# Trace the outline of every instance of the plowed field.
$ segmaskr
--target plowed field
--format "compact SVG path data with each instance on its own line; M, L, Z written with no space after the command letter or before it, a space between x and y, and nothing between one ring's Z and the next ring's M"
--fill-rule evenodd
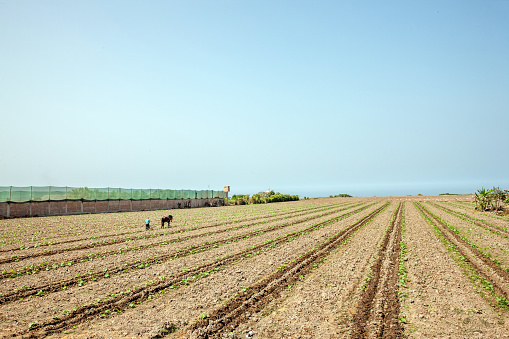
M422 338L437 337L460 338L509 338L509 220L473 211L470 196L420 197L326 198L273 204L159 211L0 220L0 338L246 338ZM172 227L161 228L159 219L168 213L173 215ZM145 231L144 219L153 219L151 230Z

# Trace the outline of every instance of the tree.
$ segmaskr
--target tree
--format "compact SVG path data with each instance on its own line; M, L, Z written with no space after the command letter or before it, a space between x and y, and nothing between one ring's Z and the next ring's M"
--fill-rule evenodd
M502 209L502 206L506 198L506 194L498 187L493 187L491 194L491 201L492 199L493 208L498 211Z
M481 211L484 211L490 206L491 202L491 196L492 191L491 189L487 190L483 188L478 190L475 194L475 198L476 208L477 209Z

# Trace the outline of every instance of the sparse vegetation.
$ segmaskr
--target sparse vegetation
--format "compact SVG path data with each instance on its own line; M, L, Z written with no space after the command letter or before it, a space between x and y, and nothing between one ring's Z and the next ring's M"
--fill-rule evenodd
M190 210L181 210L172 229L146 231L129 221L127 213L123 214L127 228L137 229L140 236L117 232L124 224L98 220L115 220L113 215L56 217L35 219L1 220L6 241L0 244L0 248L5 250L4 260L12 264L12 269L5 269L0 278L8 287L0 296L4 308L27 304L27 312L19 315L18 334L37 337L55 325L62 326L59 330L75 331L73 322L81 317L99 330L109 317L112 321L121 313L135 323L145 309L168 305L168 295L177 303L195 303L201 300L187 298L190 288L202 289L211 301L214 293L225 296L196 309L195 319L189 318L175 327L175 331L187 331L187 324L219 324L217 316L221 307L240 302L246 306L238 309L240 319L259 316L251 306L266 299L274 309L279 307L279 295L300 294L304 309L307 305L306 295L316 293L335 303L345 295L339 281L356 293L368 295L377 284L390 281L391 299L401 306L392 319L408 333L415 318L410 316L417 304L432 312L444 312L426 290L442 302L450 297L444 286L435 289L429 282L424 283L421 260L416 254L416 221L433 236L433 229L441 242L437 242L456 262L481 297L498 312L507 312L509 297L498 291L497 282L484 275L486 263L501 276L507 272L507 238L502 218L492 225L483 221L484 217L472 211L473 202L465 202L466 198L446 197L439 200L426 198L416 206L407 202L422 200L416 197L386 198L315 199L288 204L251 203L248 198L245 207ZM373 304L353 300L337 312L345 315L345 327L358 320L355 314L381 314L369 311L381 300L375 298ZM53 242L53 238L43 239L37 232L44 234L46 229L60 236L58 246L45 249L32 245L36 242ZM466 213L439 207L446 203L461 204L463 200ZM480 267L471 267L470 251L483 259ZM57 228L67 220L80 226L80 230ZM39 224L29 235L24 233L24 223ZM389 201L402 207L399 215L397 206L389 213ZM59 299L58 305L53 302L57 292L68 297ZM51 270L58 270L58 280L52 281ZM37 305L51 306L50 312L39 310ZM272 313L260 303L260 314ZM426 299L416 298L416 286ZM460 273L447 271L454 280ZM85 235L80 240L75 239L79 231ZM46 255L53 248L58 249L58 253ZM337 269L337 275L322 274ZM105 229L111 236L101 239ZM311 307L318 313L320 308L319 304ZM372 268L379 257L381 265ZM401 231L401 239L396 235L399 227ZM462 248L469 248L469 252L462 253ZM364 227L373 221L373 227ZM452 291L459 292L455 284ZM493 243L502 245L490 248ZM428 244L418 244L426 249Z
M498 187L494 187L491 189L485 189L484 187L475 192L475 199L474 201L476 206L475 208L481 212L488 211L499 211L503 210L504 201L506 204L509 198L507 192L507 190L503 191Z
M229 199L229 203L233 205L261 204L268 203L280 202L291 201L299 201L299 195L294 195L282 194L278 192L277 193L272 190L265 192L260 192L251 196L249 194L245 195L233 195L231 199Z

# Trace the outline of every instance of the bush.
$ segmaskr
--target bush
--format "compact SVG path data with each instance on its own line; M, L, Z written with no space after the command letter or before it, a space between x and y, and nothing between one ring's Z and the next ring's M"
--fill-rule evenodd
M493 187L493 189L483 189L485 188L480 189L475 193L475 197L476 209L482 211L486 211L493 210L497 211L502 209L503 202L508 202L509 197L508 196L507 191L503 191L498 187Z
M294 195L282 194L278 192L270 191L266 192L260 192L250 197L250 195L233 195L229 202L231 204L237 205L256 204L271 203L275 202L294 201L299 201L299 195Z

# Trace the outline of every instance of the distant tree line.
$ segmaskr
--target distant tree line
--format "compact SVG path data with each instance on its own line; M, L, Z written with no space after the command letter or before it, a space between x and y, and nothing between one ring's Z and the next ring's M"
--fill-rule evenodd
M260 192L251 196L249 194L245 195L233 195L229 200L229 204L237 205L258 204L271 203L275 202L294 201L299 201L299 195L294 195L282 194L271 190L267 192Z
M347 194L339 194L335 195L331 195L329 196L330 198L335 197L352 197L351 195Z

